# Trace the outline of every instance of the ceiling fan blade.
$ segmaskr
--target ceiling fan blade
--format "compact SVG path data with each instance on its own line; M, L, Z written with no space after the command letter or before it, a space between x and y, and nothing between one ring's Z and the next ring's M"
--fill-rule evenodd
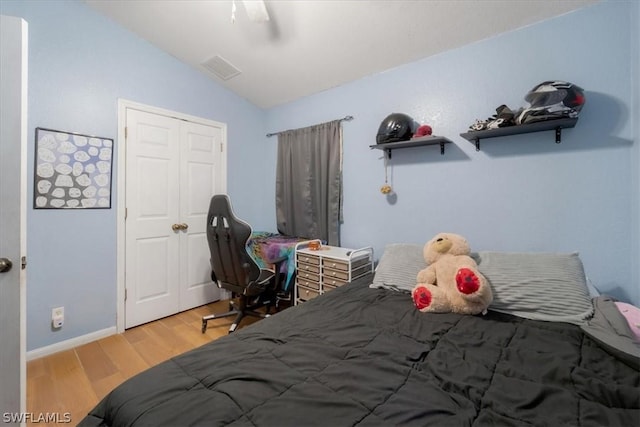
M250 21L255 22L265 22L270 20L269 15L265 4L263 0L243 0L243 3Z

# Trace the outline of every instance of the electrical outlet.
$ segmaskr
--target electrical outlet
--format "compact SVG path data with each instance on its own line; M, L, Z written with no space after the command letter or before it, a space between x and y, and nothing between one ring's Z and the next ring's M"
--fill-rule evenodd
M64 307L58 307L52 309L52 323L53 327L57 329L62 327L64 323Z

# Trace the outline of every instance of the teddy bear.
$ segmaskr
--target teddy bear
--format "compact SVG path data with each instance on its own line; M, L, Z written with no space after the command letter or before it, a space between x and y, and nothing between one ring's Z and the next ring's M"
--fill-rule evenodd
M474 314L485 313L493 298L490 287L486 279L479 271L476 263L470 256L470 247L465 238L457 234L449 233L439 233L424 245L423 255L428 267L420 271L417 275L417 283L412 292L412 296L415 306L422 312L434 312L439 313L452 312L464 314Z

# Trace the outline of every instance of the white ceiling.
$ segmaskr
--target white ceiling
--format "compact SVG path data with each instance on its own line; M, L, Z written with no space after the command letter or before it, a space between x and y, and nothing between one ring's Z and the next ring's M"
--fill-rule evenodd
M235 23L231 21L232 0L161 0L85 0L90 7L109 17L171 55L203 72L214 80L261 108L273 107L423 58L584 7L600 0L372 0L266 0L266 6L271 19L267 22L250 22L241 0L236 1L237 7ZM224 81L200 65L218 54L242 72L236 76Z

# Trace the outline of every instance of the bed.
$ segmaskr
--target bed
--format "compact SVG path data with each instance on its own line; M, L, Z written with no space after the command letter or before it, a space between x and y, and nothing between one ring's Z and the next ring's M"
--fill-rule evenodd
M424 266L419 245L388 245L373 276L369 276L291 308L154 367L126 381L111 392L81 421L80 426L393 426L625 426L640 425L640 381L638 345L623 316L606 310L614 301L604 298L594 305L585 283L581 260L577 254L527 254L477 253L480 268L492 285L495 301L486 315L424 314L414 308L407 288L412 287L416 272Z

